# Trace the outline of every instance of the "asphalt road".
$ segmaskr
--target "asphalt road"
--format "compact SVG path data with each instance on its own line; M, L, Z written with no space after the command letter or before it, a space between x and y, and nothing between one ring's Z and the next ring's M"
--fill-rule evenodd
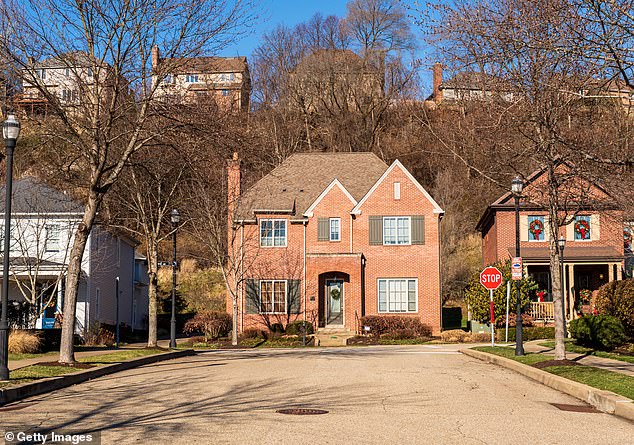
M634 442L634 424L607 414L562 411L550 403L582 405L578 400L548 388L510 371L456 353L456 346L381 347L297 350L219 351L138 368L23 401L11 410L0 410L0 429L7 431L101 431L103 444L125 443L190 444L238 443L243 444L406 444L626 444ZM322 415L298 416L278 414L275 410L296 407L324 409L330 412Z

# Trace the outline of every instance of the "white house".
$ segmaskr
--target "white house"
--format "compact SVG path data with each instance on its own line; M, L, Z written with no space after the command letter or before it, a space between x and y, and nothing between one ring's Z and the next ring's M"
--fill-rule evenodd
M63 307L65 276L76 227L80 223L83 212L83 204L68 195L32 177L27 177L13 182L13 194L10 259L10 274L11 278L9 296L10 323L14 325L47 329L58 327ZM117 318L117 304L116 291L118 287L119 321L136 330L147 329L147 293L145 259L136 254L137 241L97 225L90 234L82 263L82 272L77 303L76 324L77 333L82 335L89 326L98 323L114 325ZM4 198L0 207L0 219L4 220ZM0 232L4 233L4 228L0 222ZM0 195L5 196L3 186Z

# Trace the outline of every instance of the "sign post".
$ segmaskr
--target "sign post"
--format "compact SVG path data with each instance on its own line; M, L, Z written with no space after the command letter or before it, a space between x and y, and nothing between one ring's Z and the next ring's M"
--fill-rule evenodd
M494 309L493 292L501 285L503 277L501 272L495 267L489 266L482 271L480 275L480 282L486 289L490 291L490 311L491 333L491 344L494 345L495 338L494 333L495 320Z
M508 321L509 315L509 304L511 287L511 283L509 280L507 283L507 288L506 309L506 317L505 338L505 342L508 342L508 333L509 319Z

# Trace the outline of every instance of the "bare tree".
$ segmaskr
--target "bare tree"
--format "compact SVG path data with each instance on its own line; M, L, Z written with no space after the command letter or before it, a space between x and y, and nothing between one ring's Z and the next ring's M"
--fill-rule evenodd
M69 0L10 0L2 3L0 10L2 17L2 54L21 70L23 80L34 86L48 103L49 117L41 124L42 137L66 153L64 165L60 169L76 180L86 202L84 214L75 234L67 275L60 363L74 362L73 341L76 304L81 262L88 237L105 195L117 180L132 155L159 135L157 128L149 125L156 112L163 111L152 105L157 82L151 82L152 74L160 81L174 66L164 65L165 72L150 72L151 47L158 44L175 65L185 57L215 51L244 31L243 25L248 21L248 0L166 0L162 2L121 2L117 4L96 0L77 2ZM33 58L51 60L72 71L76 93L69 98L51 88L46 82L42 70L47 66L33 64Z

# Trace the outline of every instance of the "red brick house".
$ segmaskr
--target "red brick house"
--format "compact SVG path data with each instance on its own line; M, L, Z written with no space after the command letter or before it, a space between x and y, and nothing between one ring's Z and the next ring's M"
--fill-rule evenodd
M437 334L440 330L441 312L439 261L439 224L444 212L408 170L397 159L389 166L372 153L305 153L292 155L244 193L240 194L240 167L236 156L228 162L229 204L229 239L240 240L240 249L230 249L230 254L241 253L245 270L239 293L239 330L279 322L283 324L297 320L307 320L319 328L338 327L353 331L360 329L359 320L363 315L394 314L418 317ZM231 312L232 300L228 295L226 308Z
M560 212L561 217L565 214L569 222L566 226L559 228L559 236L566 239L564 254L564 283L567 318L572 319L575 315L575 308L579 306L580 292L585 289L594 291L609 281L622 279L624 263L624 223L622 210L617 207L607 191L598 185L571 175L572 179L567 180L562 187L567 187L560 201L568 203L568 207ZM545 171L537 171L526 179L520 207L520 250L524 266L524 273L529 275L538 283L543 294L541 303L538 295L532 296L531 313L535 318L548 321L553 319L549 249L556 248L555 240L550 240L548 227L549 219L548 212L543 204L547 184ZM483 264L488 266L499 260L506 260L515 256L515 215L514 198L510 191L489 205L476 226L482 237ZM558 168L562 169L561 174L565 176L566 164L562 163Z

